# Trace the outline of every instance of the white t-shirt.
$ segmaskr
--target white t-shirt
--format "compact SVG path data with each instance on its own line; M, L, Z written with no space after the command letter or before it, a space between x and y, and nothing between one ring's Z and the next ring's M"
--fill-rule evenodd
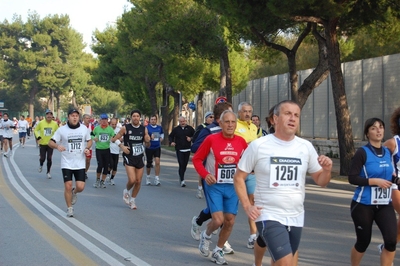
M119 146L116 143L110 142L110 153L113 154L119 154L120 150ZM117 132L119 132L121 128L116 127L114 130L115 135L119 133Z
M61 168L64 169L76 170L85 168L85 160L86 162L84 151L87 146L87 142L91 139L89 129L85 126L80 124L79 128L71 129L67 124L58 128L51 139L62 145L66 148L66 151L61 152Z
M296 137L290 141L283 141L270 134L251 142L239 161L238 168L243 171L250 173L253 169L256 177L256 186L254 194L255 201L255 205L262 207L261 214L256 221L272 220L277 221L286 226L304 226L304 220L305 177L307 172L312 173L318 172L321 168L318 162L318 155L311 143L309 141Z
M14 126L14 122L12 120L8 119L9 120L5 121L3 119L1 127L3 128L3 137L6 138L12 138L13 136L13 128L10 127L13 126Z
M21 132L27 132L27 130L29 127L29 122L25 120L19 120L18 123L18 131Z
M2 117L0 120L0 136L3 136L4 130L2 125L3 121Z

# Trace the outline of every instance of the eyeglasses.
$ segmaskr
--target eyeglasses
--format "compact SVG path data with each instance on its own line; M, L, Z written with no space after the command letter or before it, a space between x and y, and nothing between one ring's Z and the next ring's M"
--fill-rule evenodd
M208 116L208 118L214 118L214 116Z

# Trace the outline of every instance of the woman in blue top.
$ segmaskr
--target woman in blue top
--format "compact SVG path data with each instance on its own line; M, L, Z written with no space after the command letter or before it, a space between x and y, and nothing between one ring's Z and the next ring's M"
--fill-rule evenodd
M391 200L393 166L390 152L387 148L382 146L382 140L384 136L384 122L378 118L370 118L365 122L364 133L368 140L368 144L358 149L352 159L348 179L351 184L358 186L355 191L351 205L351 216L354 223L357 239L355 244L351 251L351 266L359 265L363 256L371 241L372 227L374 221L378 226L384 239L384 247L381 254L381 265L392 265L395 254L397 229L396 224L396 218Z

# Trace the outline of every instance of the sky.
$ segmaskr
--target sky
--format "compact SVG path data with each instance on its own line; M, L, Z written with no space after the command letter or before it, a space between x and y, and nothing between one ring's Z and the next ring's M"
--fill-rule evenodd
M25 23L29 12L35 11L43 18L48 15L63 14L63 15L67 14L70 19L70 26L83 35L83 41L87 44L86 52L91 52L89 47L91 43L91 37L93 32L96 28L101 31L103 31L107 25L115 23L116 19L121 16L126 8L130 8L132 5L126 0L66 0L62 1L58 0L1 0L0 15L0 21L3 22L6 18L10 23L14 14L20 15Z

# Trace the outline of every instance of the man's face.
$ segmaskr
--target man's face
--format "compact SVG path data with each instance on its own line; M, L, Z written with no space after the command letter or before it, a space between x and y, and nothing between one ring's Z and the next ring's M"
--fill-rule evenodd
M49 121L53 120L53 114L50 112L45 115L47 121Z
M8 115L6 113L3 117L4 120L8 120Z
M151 117L150 120L150 124L154 126L156 125L157 121L157 117Z
M90 122L91 117L89 116L84 116L83 121L85 125L88 125Z
M110 125L114 130L116 128L117 122L115 119L113 119L110 121Z
M279 116L274 115L275 130L280 132L283 134L288 135L286 136L292 135L294 136L297 131L299 126L300 116L300 108L295 104L289 103L285 103L281 105L280 109Z
M136 112L132 114L131 119L132 120L132 124L137 126L138 125L140 124L140 117L139 113L136 113Z
M209 115L206 119L206 123L209 124L211 124L214 120L214 115Z
M228 136L230 137L234 135L236 127L237 124L235 115L232 113L225 113L224 117L221 119L219 123L222 130L224 136Z
M245 106L242 106L241 110L238 111L239 119L243 121L249 122L251 120L252 112L253 111L252 106L247 105L243 105Z
M74 112L75 113L73 113L69 115L68 116L68 120L71 125L77 125L79 122L79 114L78 114Z
M179 118L179 125L182 127L186 126L186 122L187 123L185 118L181 118L183 117Z
M100 124L103 126L107 126L108 124L108 118L105 118L100 120Z
M251 119L254 125L255 124L258 128L260 126L260 122L258 117L254 116L256 117L252 117Z
M21 115L20 120L24 120L24 117L22 116Z

